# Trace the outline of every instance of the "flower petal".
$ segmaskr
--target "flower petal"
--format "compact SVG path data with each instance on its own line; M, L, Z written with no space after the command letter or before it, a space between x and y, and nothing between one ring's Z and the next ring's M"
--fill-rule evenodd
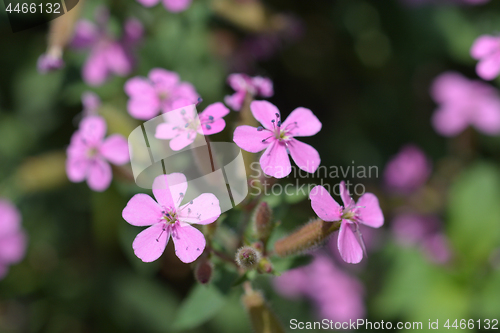
M207 118L211 116L216 119L217 118L222 118L229 114L230 110L226 107L225 107L223 103L219 102L212 104L208 105L200 115L199 114L200 118Z
M173 173L168 175L161 175L155 178L152 187L153 193L158 203L166 209L172 209L179 206L186 192L188 184L185 175L181 173Z
M211 193L203 193L189 203L182 206L178 211L179 220L182 222L198 224L209 224L215 221L220 216L221 212L219 201L215 195Z
M101 192L108 188L111 182L112 178L112 171L109 163L99 158L95 158L91 163L88 170L87 183L90 188L95 191Z
M193 130L185 130L177 132L180 133L170 141L169 144L170 148L175 151L178 151L188 146L194 142L197 134L197 132Z
M250 106L251 111L255 119L259 121L265 128L270 129L274 129L273 125L272 120L278 121L277 120L276 114L280 115L280 113L277 107L271 103L266 101L253 101Z
M305 171L310 173L314 173L317 169L321 161L319 154L316 149L309 145L295 139L291 139L293 140L288 141L288 147L290 154L292 158L299 168Z
M100 148L100 153L110 162L117 165L121 165L127 163L130 159L128 145L127 140L122 136L118 134L114 134L105 139L103 143Z
M68 157L66 161L66 172L69 180L76 183L82 181L86 178L88 169L90 165L90 161L86 158L74 157Z
M180 12L186 10L191 4L191 0L163 0L163 4L166 9L171 12Z
M432 123L435 130L440 134L446 136L452 136L456 135L465 129L468 125L468 121L467 117L460 112L456 112L457 110L457 106L452 106L440 108L441 109L436 110L432 117Z
M239 112L242 107L246 96L246 92L245 90L241 90L234 93L235 94L225 96L224 101L227 105L233 109L234 110Z
M473 114L472 122L476 128L487 134L491 135L495 135L500 133L500 100L496 97L486 99L485 97L479 107L478 111Z
M384 217L381 209L379 203L378 198L374 194L370 193L366 193L359 199L356 205L365 208L359 208L358 211L360 221L364 224L374 228L378 228L383 225L384 221Z
M134 250L135 255L139 258L144 262L151 262L157 259L161 256L164 251L169 238L170 234L165 223L157 223L139 233L134 240L132 246Z
M197 132L203 135L210 135L215 134L220 132L224 129L226 124L223 118L225 116L230 112L228 108L224 106L224 104L218 102L210 105L205 108L205 110L198 115L201 122L202 122L201 127Z
M148 195L140 193L135 195L131 198L122 212L122 218L130 224L136 226L147 226L152 225L158 222L162 217L162 209L158 203Z
M273 87L273 83L269 78L258 76L251 78L251 81L253 85L257 91L257 94L264 97L271 97L274 93Z
M270 145L270 141L262 141L272 136L271 132L263 130L259 132L257 128L246 125L242 126L238 126L234 132L233 140L240 148L244 150L252 153L256 153L261 151Z
M246 92L250 79L246 74L236 73L235 73L228 75L227 82L231 87L233 89L236 91L244 91Z
M322 186L317 185L313 188L310 193L309 197L311 201L311 205L314 211L318 216L320 218L325 221L340 221L342 214L342 209L340 205L335 201L327 190Z
M276 178L283 178L290 174L291 170L291 165L286 148L283 144L275 140L266 150L261 157L260 160L261 167L265 174L272 176Z
M474 42L470 50L470 54L473 58L478 60L491 54L496 51L500 50L500 39L497 37L486 35L484 35L477 38Z
M74 33L73 38L71 42L71 47L76 48L87 48L93 45L97 41L99 37L99 33L98 29L96 25L90 21L83 19L78 21L75 25Z
M82 76L84 81L88 84L92 86L98 86L103 84L106 80L109 74L107 66L106 55L102 51L98 50L93 50L88 57L82 69Z
M155 138L161 139L168 140L172 139L180 134L179 129L179 125L172 123L160 123L156 128L155 134Z
M293 136L311 136L317 134L321 130L322 124L312 111L306 108L300 107L292 111L292 112L286 119L282 124L281 128L286 129L287 127L291 128L290 134Z
M154 6L159 3L160 0L136 0L145 7L150 7Z
M346 185L344 181L341 181L340 186L340 195L344 204L344 208L347 208L354 203L353 200L350 195L349 190Z
M181 225L176 225L172 237L175 247L175 252L177 256L182 262L186 263L190 263L194 261L202 254L205 247L206 243L204 236L199 230L189 225L179 226Z
M476 72L478 76L485 80L491 80L498 76L500 72L500 51L499 53L494 54L479 61L476 67Z
M17 208L9 201L0 199L0 222L1 220L0 229L0 237L17 232L20 228L21 220L21 215Z
M22 260L25 254L26 248L27 238L25 232L21 230L10 235L6 235L0 239L0 263L6 263L11 264L16 263Z
M354 264L360 262L363 256L363 251L353 230L351 224L343 220L339 231L338 240L338 247L340 254L342 258L345 262Z
M94 145L100 143L103 139L105 135L107 127L104 118L97 116L86 116L80 123L79 128L79 132L83 141L88 145Z
M105 53L106 60L108 69L115 74L121 76L126 76L131 72L132 68L132 63L130 59L122 45L118 42L114 42L107 47Z
M179 81L179 76L177 73L160 68L153 68L148 75L149 79L153 82L154 85L157 90L166 92L172 90L176 86Z

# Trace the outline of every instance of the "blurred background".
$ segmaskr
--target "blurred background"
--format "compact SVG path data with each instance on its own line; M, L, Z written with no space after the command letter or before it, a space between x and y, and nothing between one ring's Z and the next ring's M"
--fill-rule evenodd
M449 70L479 81L470 49L475 39L484 34L496 35L500 29L500 5L499 1L337 0L292 1L276 0L194 0L187 10L175 14L160 4L150 9L133 0L121 1L86 0L77 5L81 17L94 22L98 6L108 7L110 16L105 25L112 37L124 36L123 23L133 16L145 27L142 37L132 48L134 69L124 77L112 75L101 85L88 85L80 73L90 51L68 47L64 52L64 68L42 75L37 69L37 58L47 50L48 24L12 34L4 7L0 15L0 197L18 208L27 239L25 255L0 279L0 332L252 332L250 320L241 301L242 287L231 287L231 273L221 267L209 288L196 283L191 265L183 264L174 256L172 244L157 262L146 264L133 255L131 244L139 229L124 222L120 213L134 193L145 192L132 182L126 168L114 168L113 182L105 192L93 192L86 183L71 183L65 174L66 149L82 115L82 94L91 90L103 101L98 111L108 122L108 133L127 135L141 122L128 115L124 82L134 75L146 76L151 68L159 67L178 72L182 80L192 83L203 100L201 108L234 92L225 80L230 73L267 76L274 82L274 96L268 99L286 116L299 105L311 109L323 123L322 131L304 141L317 148L326 167L373 166L379 171L370 178L347 175L347 179L364 186L379 197L386 221L382 229L363 230L369 256L356 266L343 263L338 254L335 234L329 242L314 252L313 262L276 278L264 274L255 279L254 287L263 291L268 303L288 332L290 320L309 321L326 318L338 321L361 318L373 321L421 321L425 331L429 321L468 320L500 319L500 136L470 127L453 136L442 136L430 121L439 106L430 91L435 78ZM307 196L287 196L283 194L266 197L281 224L272 239L277 239L315 216ZM233 112L226 117L227 129L215 137L220 141L229 141L239 113ZM222 223L229 232L236 227L228 216ZM325 177L324 183L338 184L344 177ZM495 98L499 79L483 83L493 87ZM299 183L320 182L317 178L299 179ZM297 183L291 176L281 181Z

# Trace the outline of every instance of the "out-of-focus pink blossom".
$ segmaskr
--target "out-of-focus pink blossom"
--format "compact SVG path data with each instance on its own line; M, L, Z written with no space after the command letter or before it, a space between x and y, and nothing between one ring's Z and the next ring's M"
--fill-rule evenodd
M437 264L443 264L447 262L451 259L452 255L449 243L447 237L443 234L439 233L435 233L426 238L422 244L423 250L429 260Z
M191 4L192 0L161 0L162 3L165 8L166 9L171 12L178 13L176 12L181 12L187 9L188 9ZM139 3L146 7L152 7L156 5L161 1L159 0L137 0Z
M101 105L101 101L99 97L96 93L88 91L87 91L83 93L81 98L82 100L83 109L83 113L84 117L86 116L97 115L97 112Z
M112 171L109 163L120 165L127 163L129 160L129 153L127 141L124 137L118 134L114 134L105 139L106 129L106 122L102 117L96 116L87 116L80 123L79 130L74 133L67 151L66 171L70 181L75 182L81 182L86 179L89 187L95 191L103 191L109 187L112 179Z
M230 74L227 79L228 83L235 91L234 95L226 96L224 101L228 106L237 111L241 109L247 93L254 97L257 96L270 97L274 94L272 81L268 78L262 77L261 76L251 77L245 74Z
M156 138L170 140L169 145L172 150L177 151L186 147L195 141L197 134L206 135L210 135L218 133L224 129L226 124L223 118L230 112L221 102L212 104L206 107L204 111L199 114L196 111L195 105L189 105L184 107L176 108L175 101L173 105L175 109L164 114L166 122L157 126L155 136ZM186 103L181 102L181 105Z
M143 28L141 23L137 20L132 18L126 21L121 39L118 39L111 35L108 29L109 13L104 7L99 7L96 12L96 24L86 20L81 20L76 24L75 31L71 46L76 49L89 49L90 53L82 69L82 75L85 82L90 85L95 86L101 85L108 79L110 75L125 76L131 73L134 64L133 49L141 39L143 34Z
M347 274L334 265L333 260L323 255L317 255L314 260L310 265L289 271L274 279L273 283L275 290L282 295L288 298L306 297L314 303L318 312L317 317L340 322L363 318L365 311L363 300L364 289L362 284L354 277Z
M45 53L39 56L37 63L37 68L39 73L44 74L61 68L64 66L64 62L62 58L62 49L58 47L53 47Z
M476 67L476 71L478 75L485 80L491 80L498 76L500 72L500 36L483 35L476 39L471 48L470 53L473 58L479 61Z
M10 265L15 264L21 261L25 255L27 239L26 235L21 226L21 214L11 202L4 199L0 199L0 280L7 274Z
M340 185L340 192L344 207L340 206L331 196L323 186L317 186L312 189L310 193L310 198L312 207L316 214L324 221L332 222L337 221L341 221L337 243L340 255L345 262L350 263L359 263L366 251L360 230L358 225L363 224L374 228L378 228L382 226L384 222L384 217L379 205L377 197L371 193L366 193L360 197L357 204L351 197L343 180Z
M203 234L190 224L197 224L204 225L209 224L217 220L221 213L219 202L216 196L210 193L204 193L186 204L181 205L185 195L188 185L185 175L180 173L174 173L167 175L161 175L154 179L152 188L156 201L146 194L137 194L131 198L122 213L123 218L130 224L136 226L150 226L138 234L133 243L133 248L136 256L145 262L151 262L157 260L164 251L171 236L174 243L176 256L184 263L190 263L197 259L203 252L206 242Z
M421 187L428 179L431 173L432 169L430 161L422 150L416 146L412 145L405 145L388 163L384 172L384 179L386 187L390 190L401 193L409 193Z
M300 107L296 109L282 122L278 108L274 105L266 101L253 101L250 106L251 111L253 115L263 126L256 128L251 126L245 125L237 127L234 133L233 140L239 147L249 152L256 153L266 149L260 159L260 164L264 173L276 178L282 178L287 176L291 171L291 166L288 154L290 154L292 158L300 169L313 174L318 168L320 161L319 153L311 146L295 139L295 137L307 136L311 136L317 133L321 130L322 124L312 112L311 110Z
M149 73L148 78L142 77L135 77L128 80L124 86L125 91L130 98L127 105L128 111L133 117L143 120L148 120L156 116L161 112L167 112L180 107L198 103L199 96L192 84L185 82L181 82L178 74L174 72L159 68L154 68Z
M445 136L455 136L469 126L473 126L478 130L489 135L495 135L500 133L500 98L497 90L491 86L481 81L468 79L456 72L447 72L437 77L434 81L431 88L431 94L438 105L438 108L433 115L432 122L436 131Z

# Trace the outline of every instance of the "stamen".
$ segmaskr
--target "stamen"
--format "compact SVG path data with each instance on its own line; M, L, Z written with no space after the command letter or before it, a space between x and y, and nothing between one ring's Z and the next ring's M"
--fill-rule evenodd
M162 235L166 230L165 231L165 226L162 230L162 231L156 240L158 243L159 241L159 240Z
M203 100L200 96L197 101L196 105L200 104Z
M281 121L278 121L277 124L278 127L281 127L281 123L282 125Z
M278 118L280 117L278 113L275 113L277 119Z
M210 115L209 117L208 117L210 121L213 121L214 119L214 117Z
M274 136L272 136L272 135L262 140L262 144L263 143L268 139Z
M206 127L209 131L211 128L211 126L207 124Z
M259 132L263 130L264 128L261 126L260 125L257 129L258 132L259 130Z

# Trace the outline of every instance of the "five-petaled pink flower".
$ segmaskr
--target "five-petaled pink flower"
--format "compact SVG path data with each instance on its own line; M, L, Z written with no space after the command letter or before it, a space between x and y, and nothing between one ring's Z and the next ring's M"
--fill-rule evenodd
M471 48L470 53L473 58L479 61L476 67L476 72L482 79L487 80L491 80L498 76L500 72L500 36L482 35L475 40Z
M140 77L135 77L128 80L124 86L125 91L130 98L127 105L129 113L135 118L143 120L148 120L156 116L161 112L167 112L173 110L178 107L197 103L199 96L191 83L181 82L177 73L159 68L154 68L149 73L148 78ZM186 101L186 105L178 105L180 99ZM176 105L173 104L177 101Z
M228 76L228 83L235 91L234 95L226 96L224 100L226 104L234 110L238 111L241 109L247 93L253 97L257 96L270 97L274 94L272 81L268 78L259 76L251 77L245 74L240 74L236 73Z
M246 125L240 126L236 128L233 139L236 144L241 148L252 153L256 153L266 149L260 160L260 164L265 174L278 178L286 177L291 171L291 164L288 155L289 153L292 158L300 169L313 174L317 169L320 163L320 157L317 151L311 146L295 139L295 137L306 136L311 136L319 132L322 126L321 122L316 117L311 110L301 107L297 108L290 114L286 120L282 122L279 111L276 106L266 101L253 101L250 106L253 116L263 125L257 128Z
M71 46L77 49L90 49L90 53L82 69L82 74L84 81L90 85L95 86L103 84L111 74L119 76L126 76L131 72L134 64L132 49L140 40L143 34L143 26L138 20L134 19L127 20L124 27L122 38L119 40L112 36L108 29L109 14L106 8L99 7L96 12L96 19L97 25L87 20L81 20L76 24L75 31Z
M138 234L133 243L133 248L136 256L145 262L151 262L159 258L164 251L171 236L175 247L175 253L182 262L189 263L197 259L202 253L206 244L204 236L200 231L190 224L198 224L205 225L216 221L221 213L218 199L212 193L204 193L184 205L181 205L188 186L185 175L181 173L174 173L167 175L161 175L155 178L152 188L156 201L146 194L137 194L129 201L122 214L123 218L133 226L151 226Z
M192 0L162 0L163 5L168 11L176 13L181 12L187 9L191 4ZM151 7L156 5L161 1L159 0L137 0L139 3L146 7Z
M169 145L172 150L177 151L186 147L195 141L197 134L206 135L210 135L221 132L225 127L225 122L223 118L230 112L222 103L218 102L207 106L203 112L197 115L195 105L190 105L183 107L177 108L164 114L166 122L157 126L156 130L155 137L159 139L170 139ZM181 105L186 103L182 102L178 102ZM177 102L172 105L176 107Z
M487 134L492 135L500 133L500 98L496 89L489 85L477 80L469 80L458 73L454 72L447 72L437 77L434 81L431 88L431 93L434 99L439 106L433 116L432 122L436 131L445 136L453 136L458 134L470 125Z
M10 265L17 263L22 260L25 254L27 238L24 231L21 226L21 215L15 206L10 202L4 199L0 199L0 279L4 277L7 273Z
M108 188L112 179L112 171L108 162L117 165L121 165L129 162L129 154L127 141L122 135L114 134L105 139L106 127L106 122L101 116L87 116L80 123L79 130L74 133L67 151L66 169L69 180L73 182L80 182L86 179L89 187L95 191L103 191Z
M344 206L340 206L331 196L323 186L317 186L313 188L310 194L311 205L318 217L325 221L341 221L337 244L341 256L344 261L348 263L359 263L363 256L363 252L366 252L362 236L359 230L359 224L363 224L374 228L378 228L384 224L384 218L377 197L371 193L365 193L356 204L351 197L343 180L340 184L340 193Z

